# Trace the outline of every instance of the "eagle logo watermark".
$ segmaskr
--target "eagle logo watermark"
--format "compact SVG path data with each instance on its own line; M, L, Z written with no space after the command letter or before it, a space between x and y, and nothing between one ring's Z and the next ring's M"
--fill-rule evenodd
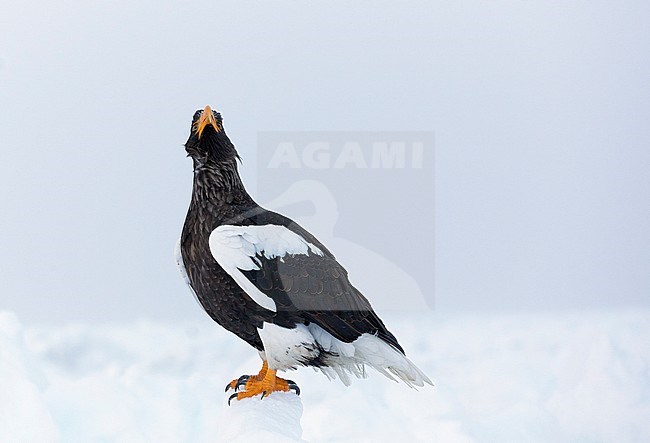
M380 311L395 310L419 311L434 308L434 133L425 131L405 132L277 132L258 133L257 169L258 173L258 199L265 208L289 215L328 246L353 277L352 283L372 300L374 306Z

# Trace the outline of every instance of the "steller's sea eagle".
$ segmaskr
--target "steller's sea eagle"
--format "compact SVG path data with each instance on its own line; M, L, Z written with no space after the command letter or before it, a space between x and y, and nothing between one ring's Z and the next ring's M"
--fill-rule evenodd
M255 376L244 375L228 383L226 390L236 390L229 400L268 395L275 391L300 391L294 382L277 377L276 371L311 365L330 378L338 378L348 386L351 375L365 378L365 367L370 366L393 380L395 376L413 388L432 381L409 360L395 337L373 310L369 302L349 281L347 272L337 261L332 253L311 234L289 218L260 207L247 192L238 173L236 149L224 131L221 115L207 106L194 114L185 149L193 161L194 172L192 197L176 252L176 259L182 274L196 299L213 320L254 347L263 360L262 370Z

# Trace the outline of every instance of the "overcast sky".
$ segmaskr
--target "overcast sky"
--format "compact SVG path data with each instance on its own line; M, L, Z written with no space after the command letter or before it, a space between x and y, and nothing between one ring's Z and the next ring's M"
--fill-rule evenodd
M24 321L106 320L204 318L178 276L171 254L185 217L191 189L192 167L183 150L193 112L208 103L222 111L226 129L244 159L241 175L253 194L257 187L255 148L259 131L433 131L435 135L435 198L428 203L434 216L435 252L413 247L413 253L435 263L435 287L420 288L424 294L435 294L435 309L542 309L649 305L650 293L650 3L585 1L323 2L157 1L40 1L7 3L0 18L0 309L15 310Z

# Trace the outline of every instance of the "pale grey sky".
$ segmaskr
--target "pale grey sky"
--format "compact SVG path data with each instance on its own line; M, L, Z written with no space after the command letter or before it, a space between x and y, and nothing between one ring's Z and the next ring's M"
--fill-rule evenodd
M244 159L242 174L251 191L256 189L255 145L259 131L434 131L436 136L435 215L436 252L413 250L427 260L436 255L436 309L542 309L649 304L650 298L650 35L650 4L642 1L604 2L464 1L444 2L222 2L212 1L15 2L4 6L0 21L0 194L3 210L0 220L0 309L15 310L24 321L42 321L204 318L178 276L171 254L182 225L191 189L191 165L182 148L193 112L208 103L223 112L226 129Z

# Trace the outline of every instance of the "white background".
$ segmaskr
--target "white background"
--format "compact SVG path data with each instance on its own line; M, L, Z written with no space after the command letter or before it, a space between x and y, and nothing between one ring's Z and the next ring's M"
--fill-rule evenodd
M228 132L244 160L242 175L252 193L256 188L255 147L258 130L428 130L436 133L435 252L437 309L502 309L647 305L650 292L649 117L650 45L647 2L354 2L223 2L209 1L12 2L4 5L0 20L0 200L0 275L1 307L16 311L23 321L105 320L204 318L188 298L170 254L182 226L191 190L191 164L183 150L193 112L208 103L222 111ZM433 253L412 248L427 261Z

